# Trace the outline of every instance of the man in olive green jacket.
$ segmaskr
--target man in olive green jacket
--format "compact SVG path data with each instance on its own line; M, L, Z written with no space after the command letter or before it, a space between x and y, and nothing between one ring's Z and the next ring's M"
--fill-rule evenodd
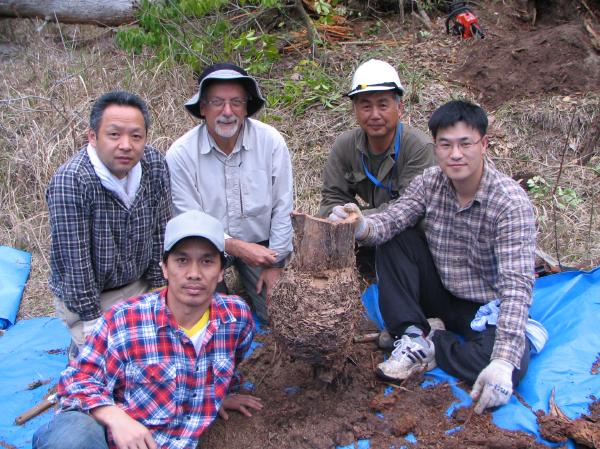
M402 96L404 91L396 70L386 62L377 60L369 60L357 69L353 78L352 89L347 95L352 99L354 112L360 128L345 132L336 139L323 173L323 187L319 215L334 220L338 219L336 206L342 207L346 203L352 202L358 204L366 215L383 210L389 202L397 199L412 179L434 164L433 144L429 136L423 132L402 123L403 107ZM363 201L359 204L357 197Z

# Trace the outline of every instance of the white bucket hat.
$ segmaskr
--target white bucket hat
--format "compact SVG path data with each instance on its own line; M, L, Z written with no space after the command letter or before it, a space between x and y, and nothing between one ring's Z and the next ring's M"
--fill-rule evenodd
M220 63L209 66L205 69L199 77L198 82L198 92L184 104L191 114L198 118L204 118L200 111L199 103L204 89L209 85L211 80L234 81L239 81L244 87L248 96L247 109L247 115L251 116L263 107L265 100L260 91L258 84L255 79L248 75L246 71L236 65L228 63Z

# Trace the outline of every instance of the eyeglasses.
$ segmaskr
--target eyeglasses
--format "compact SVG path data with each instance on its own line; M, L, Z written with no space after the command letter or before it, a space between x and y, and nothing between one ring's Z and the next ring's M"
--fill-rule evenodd
M458 146L460 150L464 151L468 151L474 146L481 142L485 136L482 136L479 140L475 141L464 140L456 141L452 142L452 141L445 140L441 142L436 142L436 148L443 151L448 151L452 150L456 146Z
M233 98L228 100L218 97L214 97L205 101L205 103L209 105L214 108L223 108L227 102L232 109L239 109L246 105L249 99L243 98Z

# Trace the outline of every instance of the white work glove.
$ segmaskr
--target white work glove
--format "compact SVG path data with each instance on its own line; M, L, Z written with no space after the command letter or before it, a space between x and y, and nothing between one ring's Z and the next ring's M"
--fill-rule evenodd
M357 204L353 203L348 203L343 206L335 206L332 212L332 216L335 213L339 218L341 213L345 214L345 218L349 218L351 214L357 216L353 223L355 231L355 237L357 240L361 240L365 238L368 232L368 226L366 221L360 209ZM333 220L329 219L332 221L337 221Z
M475 412L481 414L485 409L506 404L509 400L513 392L512 383L512 375L514 368L512 364L500 359L493 359L486 368L481 371L474 384L470 395L473 400L479 399L475 407Z
M83 321L83 331L84 337L86 337L91 334L92 331L96 325L100 320L100 316L99 318L87 321Z
M335 222L344 220L348 218L349 214L344 210L344 206L342 205L337 205L333 207L332 211L328 217L327 219L332 222Z

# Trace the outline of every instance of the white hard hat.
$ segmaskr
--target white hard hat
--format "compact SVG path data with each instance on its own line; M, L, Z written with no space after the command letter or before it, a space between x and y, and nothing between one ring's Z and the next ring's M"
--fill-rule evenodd
M353 77L351 91L346 94L350 97L360 93L376 91L394 90L398 95L404 95L404 89L400 81L397 71L388 63L384 61L371 59L360 65L356 70Z

